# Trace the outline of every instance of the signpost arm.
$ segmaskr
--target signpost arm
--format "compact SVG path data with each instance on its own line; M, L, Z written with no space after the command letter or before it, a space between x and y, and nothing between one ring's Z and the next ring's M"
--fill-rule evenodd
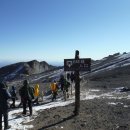
M80 68L77 68L75 72L75 107L74 114L77 115L79 114L80 104L80 81L79 74L79 70L78 69ZM79 58L79 52L77 49L75 55L75 60L78 60Z

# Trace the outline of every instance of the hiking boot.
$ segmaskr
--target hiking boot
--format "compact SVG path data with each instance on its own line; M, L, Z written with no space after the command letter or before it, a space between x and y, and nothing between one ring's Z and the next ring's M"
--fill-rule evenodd
M32 112L33 113L31 110L29 116L32 116Z
M11 127L11 125L9 125L5 127L4 130L10 129Z
M26 115L26 113L24 112L22 112L22 115Z

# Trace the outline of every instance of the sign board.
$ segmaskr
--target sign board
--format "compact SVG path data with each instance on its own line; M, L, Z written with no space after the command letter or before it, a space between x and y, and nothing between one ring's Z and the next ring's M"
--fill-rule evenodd
M83 58L79 59L64 59L64 71L77 71L75 70L82 71L91 71L91 58Z

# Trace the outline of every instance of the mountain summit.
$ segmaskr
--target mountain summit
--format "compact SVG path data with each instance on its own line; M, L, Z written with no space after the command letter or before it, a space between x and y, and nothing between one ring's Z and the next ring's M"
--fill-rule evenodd
M31 60L33 61L25 62L21 62L14 64L13 64L0 68L0 76L1 78L10 79L16 78L17 76L24 75L29 75L41 73L52 69L55 68L54 66L50 65L46 62L44 61L40 62L36 60Z

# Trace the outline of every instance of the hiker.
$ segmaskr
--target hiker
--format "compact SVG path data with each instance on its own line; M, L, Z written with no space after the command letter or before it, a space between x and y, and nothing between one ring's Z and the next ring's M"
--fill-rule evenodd
M39 84L36 84L34 88L34 95L36 99L32 102L35 103L38 105L39 104L38 100L39 96Z
M21 95L21 99L23 106L23 113L21 114L26 115L26 111L27 103L28 103L30 114L31 117L32 113L32 99L34 99L34 95L33 90L29 85L29 84L28 80L24 80L23 84L23 88L22 86L21 89L19 91L20 97Z
M22 105L22 100L20 95L20 102L18 106L19 109ZM21 87L19 90L19 96L21 92Z
M67 98L69 98L69 95L68 90L70 86L70 84L65 78L64 81L64 89L63 94L66 90Z
M68 91L68 87L70 86L70 83L65 79L63 75L61 75L59 82L61 86L61 90L62 90L64 94L64 91Z
M64 85L64 81L65 79L63 75L61 75L60 78L59 82L61 87L62 92L63 91Z
M7 101L10 97L11 99L11 96L6 86L2 81L0 84L0 130L2 130L2 114L4 117L4 128L5 130L10 128L11 127L8 123L8 102Z
M71 77L70 73L67 73L67 79L69 82L70 79L70 75Z
M72 84L75 80L75 76L73 72L71 72L70 76L71 82Z
M58 85L54 79L54 83L53 81L50 86L51 86L52 96L52 101L54 101L54 98L56 100L57 93L58 89Z
M59 82L61 86L61 90L63 91L63 95L66 102L66 98L70 97L69 96L68 89L70 85L70 83L65 79L63 75L61 75Z
M10 105L10 108L15 108L16 106L15 107L16 94L16 90L14 86L12 86L12 88L10 92L13 103Z

